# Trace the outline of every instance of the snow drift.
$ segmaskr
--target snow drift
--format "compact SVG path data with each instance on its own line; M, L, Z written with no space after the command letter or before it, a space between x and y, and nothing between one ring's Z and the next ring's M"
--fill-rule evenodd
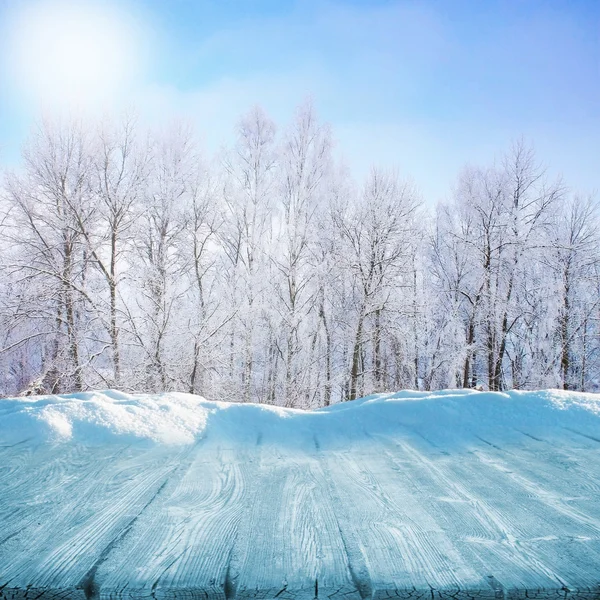
M219 436L235 436L238 442L254 441L260 431L268 428L281 443L295 443L300 438L317 432L332 442L338 437L358 443L368 430L393 430L401 426L417 426L433 431L437 438L455 437L462 431L523 427L540 432L556 426L580 427L600 435L600 396L560 391L490 393L465 390L446 390L431 392L404 391L396 393L379 394L317 410L306 411L256 404L245 404L207 401L202 397L184 393L144 394L128 394L111 390L57 396L42 396L0 400L0 439L7 443L14 443L25 439L40 442L99 444L117 441L132 443L143 442L158 444L191 444L201 438Z

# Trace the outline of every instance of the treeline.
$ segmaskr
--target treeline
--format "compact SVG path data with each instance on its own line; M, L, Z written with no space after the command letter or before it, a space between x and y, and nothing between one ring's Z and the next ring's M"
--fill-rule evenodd
M330 127L318 121L311 104L304 104L281 133L261 109L254 108L237 123L235 144L209 160L200 153L191 132L182 127L146 134L129 118L88 127L76 122L44 124L28 139L18 171L6 174L1 193L0 230L0 394L59 393L101 388L151 392L175 390L198 393L212 399L261 402L296 407L320 406L377 391L458 387L595 389L599 381L600 254L596 204L547 176L529 147L519 142L495 165L464 168L447 203L428 211L414 186L393 171L376 168L358 185L335 157Z

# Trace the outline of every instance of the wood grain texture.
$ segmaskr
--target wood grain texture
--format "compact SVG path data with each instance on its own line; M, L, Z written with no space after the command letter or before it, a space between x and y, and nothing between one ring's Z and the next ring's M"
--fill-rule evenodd
M353 443L352 435L333 444L320 431L303 433L302 443L282 445L269 428L258 432L255 443L202 439L190 446L60 445L45 447L28 442L0 447L0 598L12 600L54 599L197 598L224 600L409 598L414 600L457 599L600 599L600 444L589 431L550 430L532 432L516 427L509 433L488 427L466 433L407 425L379 430L366 423L362 443Z

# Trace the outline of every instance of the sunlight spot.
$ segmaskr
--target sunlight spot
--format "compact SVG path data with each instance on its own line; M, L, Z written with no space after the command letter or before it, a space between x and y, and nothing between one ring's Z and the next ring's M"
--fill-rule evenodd
M107 4L97 4L64 0L44 0L23 5L9 21L4 53L9 82L24 99L45 109L51 108L86 109L104 108L129 92L142 73L144 60L143 41L140 29L130 16Z

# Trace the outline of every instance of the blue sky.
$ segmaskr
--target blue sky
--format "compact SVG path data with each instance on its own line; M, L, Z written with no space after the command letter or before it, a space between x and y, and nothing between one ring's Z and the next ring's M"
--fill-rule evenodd
M233 125L240 114L258 102L283 126L297 104L311 95L322 118L331 123L340 153L359 176L373 164L392 165L415 179L429 203L445 198L462 164L494 161L518 136L531 141L551 173L563 173L566 183L583 192L600 191L600 1L558 1L546 0L395 1L181 0L131 0L114 4L89 0L0 0L1 59L0 64L0 161L16 164L20 145L38 115L74 104L92 112L118 110L134 104L144 120L157 124L181 117L194 123L210 151L231 140Z

